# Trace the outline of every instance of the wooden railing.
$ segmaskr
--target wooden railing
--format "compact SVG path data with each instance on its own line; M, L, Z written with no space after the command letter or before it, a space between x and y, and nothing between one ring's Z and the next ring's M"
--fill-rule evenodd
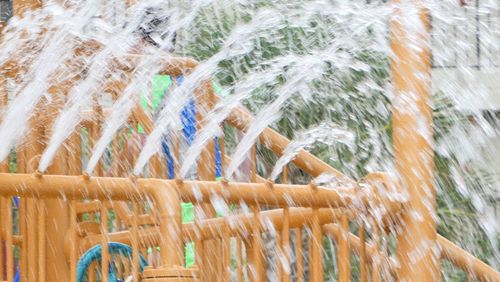
M270 266L269 256L262 244L262 235L272 231L279 240L272 248L278 250L277 274L280 281L288 280L291 274L309 281L323 281L322 263L323 236L333 237L336 247L338 275L340 281L348 281L351 276L350 256L355 253L359 258L359 278L363 281L397 278L397 264L381 243L381 238L391 234L374 222L370 223L370 239L367 239L367 226L359 221L359 213L341 208L286 208L203 220L195 223L183 224L179 229L179 240L186 243L195 239L201 245L212 240L219 249L209 249L207 254L197 249L197 267L191 269L204 281L230 281L230 273L235 273L244 281L242 277L259 278L251 275L262 275L260 279L265 279L266 266ZM13 195L24 197L56 197L60 195L72 200L87 198L107 199L104 203L95 201L74 205L72 215L71 234L67 239L67 254L71 262L92 246L100 244L104 246L109 242L120 242L134 246L134 258L140 253L147 258L147 248L152 246L152 257L159 260L152 265L161 266L164 261L180 261L182 251L176 254L170 251L173 245L164 244L169 231L161 225L169 222L158 218L159 214L151 213L152 219L145 219L140 225L138 219L142 217L138 204L134 204L135 213L122 217L131 219L131 225L126 227L128 220L124 220L122 227L125 231L119 231L120 227L108 233L107 220L94 221L92 214L100 213L100 217L115 206L114 202L125 199L150 197L155 200L151 211L169 202L167 197L153 195L161 191L171 191L179 195L177 202L192 197L188 189L173 186L180 185L174 181L147 179L132 180L125 178L87 178L80 176L65 176L9 174L1 174L2 188L2 215L12 214L11 206L5 205L5 199ZM480 281L494 281L499 277L497 272L440 236L438 243L443 251L443 256ZM23 239L5 232L9 217L2 216L3 227L2 238L23 248ZM132 271L136 265L120 257L106 256L122 266L121 274L139 273ZM208 190L214 185L246 186L240 183L221 184L214 182L201 183L186 181L183 186L198 186ZM248 204L268 203L270 196L263 193L256 193L255 197L243 198ZM358 223L358 236L343 228L346 220ZM297 189L303 193L304 187L289 184L285 189L291 191ZM154 254L159 246L175 255ZM76 264L70 264L72 274L76 271ZM215 190L214 195L222 196L225 192ZM13 257L7 259L7 265L13 265ZM309 272L309 280L304 276L306 268ZM314 252L316 242L322 242L316 246L320 252ZM324 198L325 194L316 194L317 198ZM236 245L236 252L232 251L231 244ZM113 222L120 222L122 218L118 217ZM180 222L180 210L176 216ZM220 251L221 257L214 256ZM309 257L299 257L307 253ZM313 270L314 265L321 267ZM257 265L263 268L256 270ZM217 274L217 278L209 277Z

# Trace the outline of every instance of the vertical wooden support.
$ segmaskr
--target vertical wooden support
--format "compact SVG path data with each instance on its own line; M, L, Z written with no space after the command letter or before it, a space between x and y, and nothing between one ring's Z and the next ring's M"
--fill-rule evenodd
M251 271L249 271L249 279L252 281L265 281L265 265L264 260L263 247L261 235L261 225L259 216L260 208L258 205L251 206L253 214L252 237L251 250L252 254L250 258L249 263L251 266ZM251 174L250 181L255 183L257 179L256 161L257 163L256 154L257 152L256 145L253 145L251 152Z
M96 271L97 265L96 267L96 262L92 262L89 267L88 270L88 281L91 282L95 282L97 281L96 276Z
M91 129L91 133L90 134L92 142L91 141L92 147L92 153L93 155L93 150L101 135L101 123L103 120L103 114L102 107L97 99L98 98L94 98L93 105L93 110L95 114L95 118L90 129ZM103 159L101 156L101 159L97 162L94 172L95 170L95 175L99 176L103 176L104 175L103 164Z
M283 210L283 225L281 233L281 247L284 258L284 262L280 263L282 271L282 281L290 281L290 227L289 208L285 207Z
M310 281L315 282L319 282L323 281L323 277L322 244L322 234L321 227L319 219L319 208L313 208L312 231L311 245L310 256L311 257L310 262L310 270L311 268L310 274L311 278Z
M130 154L128 144L127 132L128 128L124 128L126 129L121 130L119 134L121 139L121 146L119 152L119 153L122 158L118 167L118 172L120 176L126 176L130 165L129 164L130 159L129 156ZM126 156L124 160L123 156Z
M4 202L3 197L0 197L0 281L5 281L4 274L4 267L5 263L4 252L4 220L4 206L3 208Z
M173 134L170 139L171 141L172 149L173 153L174 169L174 175L177 176L179 175L180 167L180 152L179 135L175 134ZM165 178L168 178L168 164L167 164L165 176Z
M200 280L204 281L202 280L204 279L202 278L207 277L206 274L207 273L204 269L204 258L205 254L204 249L204 241L197 238L194 240L195 248L195 260L197 267L198 265Z
M75 201L71 201L69 209L70 211L70 235L69 233L70 239L70 282L77 282L77 263L78 259L77 246L77 216L75 208Z
M5 223L5 242L6 264L6 277L9 282L13 281L14 277L14 268L13 235L13 222L12 203L10 198L2 198L3 202L4 200L2 207L4 207Z
M219 272L222 268L223 261L222 258L222 241L213 239L211 240L204 240L203 245L199 248L195 244L195 249L203 250L203 267L202 272L204 272L205 278L208 281L216 281L219 277ZM207 145L200 155L197 166L198 179L203 180L214 181L216 177L215 172L215 144L213 140L210 140ZM201 123L203 118L202 114L210 109L211 105L210 100L200 98L205 97L206 90L202 90L201 92L197 97L196 105L197 119L197 129L201 131L202 125ZM196 211L195 220L198 221L202 218L211 218L216 217L216 212L212 205L208 204L196 204ZM177 145L174 149L178 155L179 150L179 146L177 141Z
M76 270L78 261L78 247L77 224L78 217L75 208L76 201L71 201L69 205L69 220L70 240L71 244L70 251L70 282L76 282L77 276ZM67 142L67 161L68 167L67 171L69 175L77 175L81 174L82 170L81 153L82 152L80 131L78 128L69 138Z
M155 244L151 244L151 246L150 246L152 250L151 255L152 253L153 262L152 266L154 267L158 267L159 265L158 254L158 250L156 245Z
M20 230L20 234L23 239L21 246L21 266L20 268L21 280L30 282L34 281L38 281L37 262L38 253L37 246L37 232L28 232L28 227L36 230L37 221L35 200L24 198L20 200L20 205L18 210ZM31 120L28 136L28 142L26 142L26 149L19 150L18 158L21 157L17 168L21 163L21 170L17 171L28 172L32 172L35 170L29 165L31 160L41 153L40 142L42 140L38 134L38 129L35 122L34 128ZM12 2L13 14L17 16L22 16L26 11L35 9L41 7L41 2L36 0L20 0Z
M203 115L211 110L213 106L214 102L214 95L212 87L210 82L205 82L201 89L197 89L195 95L196 104L196 108L197 130L201 130L204 125L203 119ZM213 140L212 140L207 143L207 145L201 153L199 159L197 168L198 172L199 179L202 180L215 181L215 144Z
M162 168L160 156L157 154L151 158L150 165L150 177L155 178L161 178Z
M44 202L46 212L45 241L45 245L46 281L68 281L70 275L68 261L63 255L65 247L64 244L66 237L66 232L61 232L69 229L69 206L68 201L61 199L46 199ZM53 98L45 116L44 122L47 126L45 132L45 139L49 139L52 133L51 130L53 122L53 118L57 116L61 107L64 105L64 101L68 86L58 85L50 90L51 97ZM52 164L48 167L48 174L55 174L64 175L68 174L68 152L65 146L61 146L54 156Z
M436 251L436 206L434 181L433 177L434 163L431 98L430 87L431 79L430 74L431 66L429 26L429 15L422 1L406 1L392 0L396 5L396 12L391 22L391 47L394 55L391 64L391 68L394 92L393 111L393 138L395 163L403 189L407 191L409 200L402 215L402 225L397 235L397 257L401 265L398 271L398 280L405 281L437 281L441 280L439 255Z
M6 269L3 268L7 266L6 265L7 255L5 254L4 245L6 241L6 228L8 228L6 214L7 216L7 205L8 203L7 198L0 197L0 281L6 280L5 273ZM8 102L7 82L6 77L0 76L0 105L3 110L6 106ZM2 162L0 162L0 172L4 173L9 172L9 156Z
M360 278L361 282L368 282L369 278L368 273L368 265L367 261L366 244L366 238L365 227L363 223L361 221L359 229L359 235L361 246L359 255L360 269Z
M18 213L19 235L21 235L22 240L18 247L19 247L20 259L19 257L20 262L19 269L20 273L20 277L23 281L28 279L28 265L27 260L28 256L27 251L27 242L26 238L27 230L26 214L27 198L23 197L19 197Z
M193 273L189 270L185 270L183 266L183 243L180 234L182 233L181 210L181 200L176 189L159 189L154 193L155 203L160 203L162 204L154 207L158 209L159 219L159 228L161 239L159 241L161 264L158 269L149 269L145 271L143 275L144 281L159 281L157 277L170 278L175 279L160 279L160 281L194 281L191 279L183 279L186 278L194 278Z
M27 227L23 236L24 240L23 249L23 254L25 255L26 271L22 272L26 275L25 280L29 282L39 281L37 265L38 266L39 249L37 237L38 233L31 230L37 230L38 218L38 213L37 200L32 198L26 198L24 202L24 219L19 218L24 221ZM38 162L43 151L44 139L44 129L38 114L29 120L29 128L25 138L25 147L24 151L25 163L25 171L28 173L34 173L37 168Z
M374 257L372 258L372 262L371 266L372 270L372 282L379 282L380 280L380 268L381 264L380 263L380 259L381 259L378 254L379 250L380 242L380 235L379 228L375 220L374 221L373 227L372 242L373 247L374 245L374 250L376 250Z
M284 266L282 262L283 252L282 245L282 241L281 234L277 233L275 236L275 244L277 245L276 250L277 254L276 255L276 269L275 280L278 281L282 281L283 279Z
M16 164L17 166L17 173L26 173L25 164L26 163L25 152L24 150L18 147L16 154L17 160Z
M216 269L222 269L222 243L220 239L218 240L205 240L203 246L203 265L207 266L209 265L212 267L205 267L201 269L204 273L206 281L215 281L220 277ZM197 130L201 130L204 124L203 119L204 115L211 110L214 104L214 95L211 82L207 81L195 90L196 117L197 123ZM201 153L197 165L198 180L214 181L216 177L215 170L215 145L214 140L210 140ZM202 213L205 218L216 217L216 212L212 205L208 204L197 205L196 206L197 215L195 213L195 220L199 220ZM198 245L194 247L198 250Z
M126 169L129 171L133 171L133 167L137 159L140 152L139 153L140 136L137 131L138 126L138 122L134 119L131 123L132 129L132 137L130 138L132 141L131 148L128 148L129 160L129 168Z
M121 257L114 255L112 255L111 261L115 262L117 278L119 279L123 278L123 272L122 261Z
M120 176L119 173L119 168L121 160L120 158L119 151L119 139L120 133L118 132L112 142L112 158L111 171L110 171L112 176L116 177Z
M133 250L132 257L132 272L133 280L134 282L138 282L139 280L139 248L138 221L137 217L139 214L139 209L138 205L135 200L133 203L132 227L132 252Z
M251 170L250 174L251 174L250 180L252 183L256 183L257 181L257 144L254 144L252 148L250 153L251 153L250 159L251 165Z
M346 282L350 281L350 255L349 245L348 241L349 223L347 215L343 214L341 217L341 221L340 225L341 227L341 231L337 240L338 249L337 252L338 274L339 278L338 279L339 282Z
M231 280L231 238L229 232L229 227L225 226L223 230L223 238L222 242L223 246L223 263L221 264L223 269L222 268L223 281L230 282Z
M236 266L237 282L243 282L243 259L242 244L242 240L238 235L236 238Z
M252 239L251 235L246 238L243 241L245 247L246 263L246 270L247 276L250 281L255 277L254 272L253 266L254 264L254 254L255 254L253 250Z
M297 228L295 229L296 247L296 252L297 276L297 280L298 282L302 282L304 281L304 277L303 256L303 251L302 234L302 230L301 228Z
M219 146L220 150L221 162L222 177L226 177L224 173L225 169L227 165L226 163L225 152L225 138L224 136L220 136L219 139ZM223 132L223 127L222 125L221 131Z
M177 266L181 267L183 263L184 252L183 243L180 235L182 231L181 205L180 198L176 191L172 189L168 191L161 191L165 195L162 200L164 205L168 207L167 212L160 211L159 220L160 218L160 231L162 235L162 239L160 242L160 247L161 267L166 268L173 266Z
M222 255L220 247L221 247L220 243L213 239L209 240L197 241L199 245L195 245L195 248L201 257L201 267L200 269L203 281L217 281L221 275L217 272L222 262L221 257ZM194 218L198 221L196 218L200 218L200 208L202 210L204 209L209 212L208 217L206 212L204 211L201 212L205 214L205 217L211 218L216 214L211 212L211 208L207 205L198 205L197 209L199 214Z
M37 268L38 256L39 256L37 243L38 243L37 237L38 233L36 232L38 220L37 219L37 204L35 199L31 198L26 198L26 231L27 233L23 236L24 240L24 246L27 257L26 259L27 269L26 273L27 277L26 281L39 281Z
M107 232L108 234L108 210L105 203L101 203L100 216L100 220L102 236L102 243L101 241L102 246L101 267L101 274L102 280L103 282L107 282L109 278L109 262L108 239Z
M46 282L46 263L45 258L46 260L45 241L46 231L45 204L43 201L39 201L37 205L38 209L37 219L38 223L38 246L39 250L38 257L38 276L39 282Z
M290 227L289 208L285 207L283 210L283 224L281 234L281 247L284 258L284 265L281 266L282 272L282 282L290 281ZM288 174L288 168L286 165L283 170L282 179L282 183L286 184L289 183Z
M259 206L252 206L253 218L251 241L251 247L249 251L252 255L247 259L250 265L249 278L250 281L265 281L265 272L263 252L263 247L261 235L261 230L259 214ZM247 254L248 257L248 251Z
M133 282L137 282L139 280L134 280L136 277L132 274L130 265L131 263L129 259L125 259L123 263L124 267L124 277L127 277L132 275L132 280ZM137 253L138 255L138 252Z

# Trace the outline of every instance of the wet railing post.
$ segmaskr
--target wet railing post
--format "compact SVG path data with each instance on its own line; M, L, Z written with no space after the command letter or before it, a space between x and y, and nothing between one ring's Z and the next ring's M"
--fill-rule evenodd
M343 282L350 281L351 274L350 265L350 249L348 237L349 233L349 219L344 213L341 217L340 227L341 226L340 232L336 239L338 246L337 252L338 274L338 281Z
M22 236L26 238L23 247L26 257L25 261L27 270L25 272L27 281L37 281L44 280L39 278L37 267L38 258L40 254L37 237L38 233L30 230L37 230L38 218L37 198L25 198L25 218L24 220L27 227L26 232L28 232ZM33 173L37 170L38 161L43 151L43 145L44 139L43 137L44 131L42 123L36 115L30 119L29 126L29 130L25 137L26 143L28 144L24 150L25 160L26 161L25 168L27 173Z
M204 272L204 279L217 280L219 276L218 269L222 269L222 240L205 240L200 247L201 242L197 241L198 246L195 246L195 250L204 250L203 254L200 252L194 255L202 255L202 264L209 267L205 267L200 271ZM206 81L197 88L194 95L196 116L196 130L201 131L206 122L203 119L204 115L210 111L214 104L214 95L211 82ZM208 142L203 151L201 152L197 166L198 179L203 180L214 181L216 177L215 168L215 144L213 140ZM204 219L216 217L216 212L214 208L211 204L195 204L195 220L200 221ZM176 151L179 152L179 144L177 144ZM179 141L179 136L176 141Z
M288 206L283 209L283 225L281 233L281 248L284 256L281 268L282 268L282 281L287 282L285 281L290 281L290 227L289 210Z
M139 281L139 241L138 234L139 230L137 218L139 214L139 208L137 203L133 201L133 206L132 227L132 251L133 249L132 256L132 271L133 281L135 282Z
M45 271L46 277L42 278L48 281L67 281L70 276L70 270L67 259L61 255L66 247L64 245L66 234L60 230L69 230L70 222L69 213L69 202L61 199L44 199L46 223L45 244L44 248L46 268ZM45 138L48 139L52 134L52 127L55 117L64 104L66 94L68 90L67 86L61 84L53 86L49 91L52 98L53 98L44 117L45 126ZM48 168L48 174L61 175L69 175L68 160L68 150L62 146L57 152L54 157L52 164Z
M5 223L5 242L6 264L5 262L6 270L6 278L8 282L13 281L14 277L14 267L13 232L13 219L12 221L13 216L12 205L10 198L2 198L3 202L2 206L5 207L1 214L4 214Z
M393 56L391 64L392 80L394 89L393 110L393 134L395 163L403 190L405 190L409 199L402 216L400 231L397 235L397 256L400 263L398 274L398 281L440 281L439 256L436 243L436 213L435 190L433 176L434 165L432 125L432 116L430 86L431 79L430 74L431 61L429 45L429 16L421 1L404 1L392 0L396 11L391 20L391 45Z
M302 230L301 228L297 228L295 229L296 247L296 261L297 281L299 282L303 282L304 280L304 272L303 259L302 238Z

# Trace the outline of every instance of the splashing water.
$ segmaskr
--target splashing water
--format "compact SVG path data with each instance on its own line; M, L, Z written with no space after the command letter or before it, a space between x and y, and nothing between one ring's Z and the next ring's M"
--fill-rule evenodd
M45 171L50 164L52 158L61 144L74 130L77 125L80 121L82 110L92 104L93 98L89 93L90 92L98 90L100 80L107 70L107 64L106 59L109 57L111 49L108 49L98 54L94 59L94 63L90 68L88 77L80 84L74 88L73 92L70 95L69 101L70 105L67 110L62 113L54 125L52 137L46 150L42 156L39 167L39 171Z
M275 180L279 177L284 167L303 149L307 149L312 145L317 142L332 146L338 143L342 143L352 149L354 145L354 136L350 131L339 128L334 125L325 123L301 133L297 134L293 142L290 143L284 151L282 156L278 160L271 173L270 179Z
M186 178L197 164L204 149L216 137L225 139L225 153L231 161L224 164L223 174L232 181L265 130L270 127L292 139L280 156L269 156L258 146L257 173L276 181L301 150L310 149L325 162L357 180L372 172L382 171L398 175L393 159L391 114L393 107L408 112L415 110L405 101L394 101L389 62L395 59L389 40L391 23L397 22L414 35L426 30L414 5L404 1L399 6L381 1L284 1L260 1L198 0L163 3L162 15L171 20L162 32L167 37L158 49L135 50L141 43L134 32L144 8L163 1L143 1L122 13L104 9L91 0L66 9L51 1L36 13L12 18L4 29L0 60L15 76L4 79L10 90L6 96L0 124L0 160L6 160L14 147L31 146L34 141L24 142L23 138L34 132L29 121L38 117L37 107L42 107L52 130L44 133L46 146L38 164L39 171L46 171L68 137L81 130L84 116L110 80L127 81L125 87L111 102L98 104L108 112L84 170L92 173L121 129L129 128L128 120L144 93L152 90L150 78L164 68L162 64L177 56L193 57L200 62L194 69L183 74L183 83L169 89L165 94L161 110L153 116L154 126L127 172L141 175L153 156L159 152L163 138L175 140L182 129L181 110L195 98L208 81L221 89L213 107L198 111L200 124L193 142L182 154L177 177ZM494 266L500 265L498 212L499 208L500 164L497 159L500 148L500 104L497 78L500 73L500 9L498 1L477 0L460 7L457 1L428 1L421 1L431 13L432 89L433 133L422 122L419 134L434 144L436 169L435 178L438 202L439 232ZM243 130L222 126L234 110L243 107L255 116ZM233 209L223 198L211 196L211 205L224 216L229 216ZM290 183L306 183L312 180L298 169L290 166ZM75 50L91 41L100 47L83 54L76 59ZM53 85L63 85L69 81L75 81L63 94L54 92ZM319 183L333 183L337 180L323 174L314 179ZM423 50L420 38L410 37L413 50ZM174 54L169 53L169 44L176 33L177 39ZM445 277L453 279L456 274L447 268ZM286 264L283 256L277 255L276 263ZM141 57L129 65L132 55ZM134 69L128 73L119 66ZM392 17L396 9L401 14Z
M151 75L155 69L153 66L155 57L149 57L137 68L139 69L138 73L132 82L123 92L122 96L114 103L111 109L111 114L104 128L102 135L94 147L92 156L87 165L86 172L91 174L108 145L112 140L113 136L127 119L132 111L138 100L134 95L142 90L141 87L144 86L140 81L147 80Z
M55 31L50 35L45 37L39 44L43 45L48 44L32 63L30 72L26 77L35 77L36 79L21 88L22 90L9 105L0 127L0 135L5 137L0 142L0 160L4 160L7 156L12 146L26 131L28 121L31 116L30 114L38 101L46 93L50 76L55 69L72 53L73 46L65 43L72 31L80 31L94 13L93 9L88 8L82 10L81 15L78 14L74 15L68 14L69 17L60 19L55 17L58 21L53 22ZM76 17L77 21L73 21Z
M209 78L208 74L212 72L220 61L240 54L242 50L233 48L237 43L239 48L245 36L256 31L260 28L271 26L276 26L279 21L271 20L275 14L265 11L258 15L255 21L256 25L248 25L251 29L236 33L232 37L230 36L223 49L213 56L206 62L199 66L187 77L182 85L174 90L167 99L166 107L162 111L151 134L149 136L143 149L140 154L134 169L134 174L139 175L146 163L156 152L161 139L167 134L167 130L171 127L176 128L180 128L180 120L179 115L180 111L188 102L192 94L201 81L204 81Z

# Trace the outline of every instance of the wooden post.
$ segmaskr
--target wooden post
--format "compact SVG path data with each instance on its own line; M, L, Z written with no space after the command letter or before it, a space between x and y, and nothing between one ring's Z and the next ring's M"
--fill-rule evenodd
M391 46L393 53L391 68L394 91L393 112L393 134L395 163L403 189L407 192L409 200L402 215L400 231L397 235L397 256L401 266L398 270L398 281L440 281L440 264L436 241L437 237L436 227L435 192L433 175L434 165L430 81L431 59L429 45L429 16L421 1L404 1L392 0L396 6L396 12L391 22Z
M343 282L350 281L351 274L350 269L350 250L348 238L349 226L349 222L348 218L346 214L342 214L340 224L341 228L341 232L339 234L338 238L336 238L338 246L337 254L338 272L338 281Z
M304 273L303 260L302 239L302 230L301 228L297 228L295 229L296 247L296 255L297 275L297 281L299 282L303 282L304 280Z
M23 246L26 257L26 281L39 281L37 268L38 262L38 242L37 237L38 233L33 231L37 229L38 218L37 217L38 210L37 205L37 200L32 198L25 198L25 220L27 228L23 237L26 238ZM30 119L29 131L26 137L24 154L26 159L26 164L25 168L27 173L33 173L37 170L38 161L43 151L43 133L44 133L41 121L36 116Z
M77 282L77 254L78 256L77 247L77 218L76 209L75 205L76 201L71 201L70 206L70 229L69 233L70 241L70 259L69 257L70 265L70 282Z
M45 208L45 204L43 201L39 201L37 206L38 208L38 213L37 217L38 225L38 250L39 248L38 257L38 276L39 282L46 282L46 258L45 237L46 227Z
M312 231L310 255L310 282L319 282L323 281L323 267L322 262L323 264L322 255L322 235L321 226L319 220L319 209L313 207L313 214L312 225L311 227Z
M202 264L206 267L200 271L204 272L205 279L216 281L220 275L216 271L223 268L222 251L222 240L205 240L202 247L195 246L195 249L203 249L204 251ZM204 115L210 111L214 103L214 95L211 82L204 82L201 86L196 89L195 95L197 130L202 130L205 122L203 120ZM213 140L210 140L200 155L197 165L198 180L203 180L214 181L216 177L215 168L215 144ZM195 220L199 220L202 216L205 218L212 218L216 217L216 212L214 208L211 204L196 204L195 213Z
M4 238L4 233L3 228L4 230L4 225L3 225L5 220L2 218L5 216L3 207L4 203L4 198L0 196L0 281L5 281L4 276L4 246L4 241L3 236Z
M12 216L13 218L12 205L11 198L2 198L4 210L1 213L5 215L4 219L6 221L2 223L6 225L5 232L5 241L6 263L6 277L7 281L13 281L14 275L14 261L13 238L13 223Z
M46 281L68 281L70 278L70 268L65 256L60 255L64 253L64 244L66 237L66 231L70 228L69 212L69 202L62 199L46 199L44 204L46 211L46 223L45 243ZM52 89L51 95L53 99L48 109L45 121L47 125L45 134L47 141L52 133L50 129L53 123L53 119L58 116L59 110L64 104L64 96L67 90L64 86L57 86ZM49 174L69 175L67 150L61 147L54 156L53 162L48 169Z
M365 227L363 222L360 222L359 231L359 236L361 245L360 248L359 254L360 272L360 281L363 282L368 282L369 280L367 255L366 250L366 240Z
M69 258L70 266L70 282L77 282L77 272L76 272L78 260L78 243L77 228L78 218L76 212L76 205L77 201L71 201L70 203L69 218L70 230L69 234L70 238L70 260ZM76 131L72 134L68 140L67 152L68 168L68 175L77 175L81 174L82 170L81 154L82 152L80 131L78 127L77 127Z
M237 282L243 282L243 256L242 247L243 249L242 242L242 237L241 239L238 235L236 238L236 264Z
M110 257L108 247L108 210L106 206L106 202L101 202L100 216L100 220L102 239L101 244L102 248L101 265L101 276L103 282L108 282L109 274L108 265L110 261Z
M138 282L139 280L139 239L138 235L139 231L138 222L137 218L139 214L139 208L137 202L134 201L133 204L132 227L132 251L133 249L132 258L132 272L133 280L134 282Z
M0 281L4 281L6 279L5 274L6 270L7 258L7 254L3 254L10 250L8 245L6 245L7 238L5 229L12 227L7 225L8 221L6 217L8 206L7 208L8 203L7 198L0 197ZM1 75L0 80L0 102L1 110L4 110L4 107L6 107L8 102L7 79ZM0 172L5 173L9 172L9 156L2 162L0 162ZM4 250L4 243L5 244L5 252Z

